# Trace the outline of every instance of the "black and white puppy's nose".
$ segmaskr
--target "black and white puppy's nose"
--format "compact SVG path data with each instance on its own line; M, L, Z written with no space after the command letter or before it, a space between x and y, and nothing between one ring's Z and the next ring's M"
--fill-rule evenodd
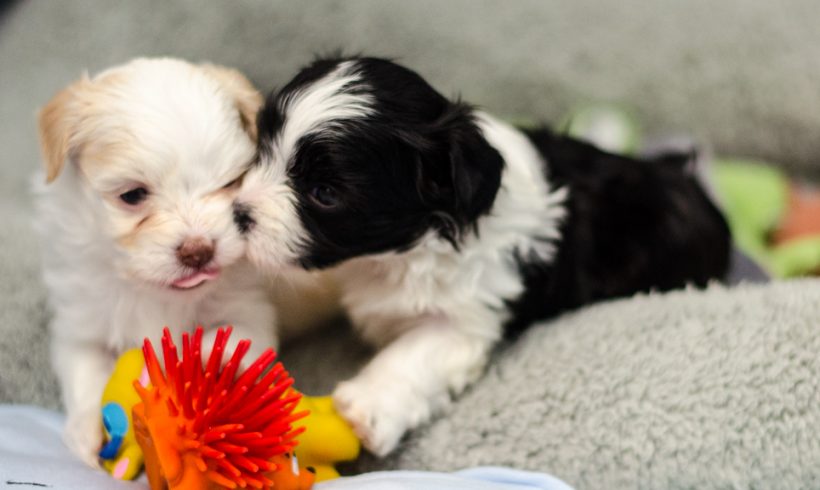
M241 234L246 234L252 230L256 223L251 216L251 210L249 206L243 203L235 202L233 205L233 219Z
M179 262L183 265L196 269L200 269L207 265L214 257L215 249L214 241L201 237L188 237L176 248L176 255Z

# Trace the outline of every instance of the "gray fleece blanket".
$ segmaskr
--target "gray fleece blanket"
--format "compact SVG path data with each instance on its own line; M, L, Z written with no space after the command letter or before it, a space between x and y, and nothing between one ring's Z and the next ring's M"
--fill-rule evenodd
M681 291L663 295L653 294L593 306L535 326L519 339L499 349L485 376L435 421L410 435L397 454L383 461L364 457L355 470L398 468L448 470L478 465L497 464L549 472L580 489L659 488L820 488L820 480L820 320L820 279L798 281ZM328 389L328 378L315 370L315 358L346 365L345 357L361 359L362 349L338 333L294 344L284 357L305 389Z
M531 328L521 338L499 348L485 376L432 423L412 433L396 454L381 461L365 456L345 471L353 472L383 469L418 469L448 471L479 465L502 465L551 473L579 489L624 488L818 488L820 484L820 390L820 279L787 282L653 294L592 306ZM41 301L24 301L0 313L5 331L0 358L0 394L2 401L31 402L52 407L57 405L57 388L47 364L47 352L42 325L32 325L31 318L43 318ZM304 391L317 394L328 392L337 380L349 376L369 355L368 349L357 342L344 326L337 326L284 346L282 358Z
M26 183L39 161L33 119L34 110L86 68L95 71L138 55L171 55L238 66L265 89L284 82L314 52L342 48L393 56L418 69L446 94L458 93L500 115L552 120L589 98L616 101L634 109L653 129L696 131L715 143L717 153L771 158L810 176L817 173L820 31L815 27L820 4L809 0L658 1L588 2L406 1L326 0L305 2L263 1L208 3L194 1L110 2L106 0L59 2L31 0L0 8L0 285L0 402L58 407L57 386L47 364L46 317ZM391 468L447 470L482 464L500 464L549 472L580 488L820 488L820 397L818 393L820 282L806 280L646 296L594 306L534 327L520 339L499 349L485 377L431 424L414 432L395 455L381 462L365 457L348 471ZM337 378L349 376L370 354L341 327L285 346L284 359L306 392L327 393Z

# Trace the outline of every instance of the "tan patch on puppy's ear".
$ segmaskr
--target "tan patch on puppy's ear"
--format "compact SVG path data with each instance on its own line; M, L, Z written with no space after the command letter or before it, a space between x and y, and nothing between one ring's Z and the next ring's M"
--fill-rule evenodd
M79 91L86 85L90 83L86 76L57 93L38 113L38 126L40 141L46 172L46 180L49 184L59 175L71 150L73 132L79 120L79 110L77 100Z
M208 63L204 63L199 66L210 76L217 80L230 95L234 100L244 129L251 137L255 142L257 138L256 119L257 113L264 101L261 94L246 77L237 70L218 65Z

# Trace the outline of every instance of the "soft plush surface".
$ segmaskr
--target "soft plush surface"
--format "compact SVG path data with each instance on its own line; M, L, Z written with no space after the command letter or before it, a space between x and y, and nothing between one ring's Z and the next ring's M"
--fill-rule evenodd
M534 327L521 338L501 348L485 377L452 405L444 415L411 435L396 455L382 462L368 457L347 468L348 472L384 469L416 469L448 471L479 465L503 465L551 473L579 489L622 488L817 488L820 483L820 452L816 436L820 421L818 392L820 385L820 279L785 282L653 295L597 305ZM282 357L303 390L313 393L325 393L336 379L349 375L368 352L340 329L291 344ZM17 378L42 384L39 372L17 373ZM38 345L32 350L42 359L44 346Z
M446 93L458 93L504 117L554 120L583 100L612 100L635 110L647 133L690 131L711 140L719 154L768 158L810 177L819 175L820 31L816 27L820 4L811 0L643 1L600 2L480 1L253 0L204 4L197 0L129 2L29 0L0 11L0 218L0 401L57 407L57 387L46 361L44 290L40 284L27 181L39 161L33 113L56 91L88 68L92 72L138 55L173 55L237 65L265 89L281 84L315 52L343 48L396 57L414 67ZM444 416L413 435L400 453L384 462L365 460L354 468L453 469L487 462L548 471L581 488L772 488L820 486L817 395L817 321L820 311L820 283L804 281L637 298L589 308L540 326L500 352L488 375ZM352 374L369 353L342 331L297 342L286 349L284 359L306 391L327 392L336 379Z
M597 305L532 328L522 338L501 348L485 377L455 403L442 417L411 435L396 455L382 462L366 457L346 470L417 469L447 471L479 465L502 465L551 473L579 489L622 488L816 488L820 483L820 453L816 436L820 421L818 393L820 386L820 279L787 282L652 295ZM336 378L347 376L356 364L366 358L367 351L340 330L292 344L283 358L302 388L309 392L325 392ZM22 378L31 381L41 378L34 372Z
M36 241L31 230L30 211L19 203L9 202L0 197L0 213L2 224L0 235L0 402L32 403L55 409L59 404L58 386L49 366L45 323L48 317L45 301L45 292L40 279Z
M410 438L399 453L385 462L368 462L363 468L423 467L437 470L492 463L547 471L579 488L599 489L606 488L818 488L820 484L820 450L816 433L820 427L820 355L820 280L804 280L727 289L715 287L706 292L684 291L598 305L533 328L519 340L501 351L488 374L441 418Z

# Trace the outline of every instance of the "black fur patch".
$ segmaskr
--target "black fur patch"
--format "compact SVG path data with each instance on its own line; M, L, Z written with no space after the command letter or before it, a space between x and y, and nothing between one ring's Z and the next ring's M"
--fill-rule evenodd
M373 115L333 125L333 130L317 133L300 139L293 160L288 163L288 173L299 197L298 212L311 240L302 262L305 267L326 267L352 257L388 251L401 251L411 247L426 233L433 231L457 246L462 234L473 226L478 217L489 211L498 190L503 162L498 152L487 144L474 123L469 106L447 100L415 73L389 61L370 58L357 58L355 70L360 73L363 83L345 88L351 93L366 93L374 100ZM283 100L316 81L347 59L318 61L303 71L267 104L279 106ZM339 198L339 205L329 209L311 199L312 191L320 186L331 188ZM267 128L276 126L277 112L266 108L261 117L273 119L272 125L259 121Z
M706 194L689 167L691 154L670 154L648 161L609 154L590 145L540 129L527 134L548 162L547 174L553 187L565 186L569 187L568 216L562 227L562 236L554 262L548 264L517 257L527 292L511 305L514 318L508 331L515 333L532 322L597 300L629 296L637 292L679 288L689 283L703 288L710 279L722 279L728 271L731 242L727 222Z

